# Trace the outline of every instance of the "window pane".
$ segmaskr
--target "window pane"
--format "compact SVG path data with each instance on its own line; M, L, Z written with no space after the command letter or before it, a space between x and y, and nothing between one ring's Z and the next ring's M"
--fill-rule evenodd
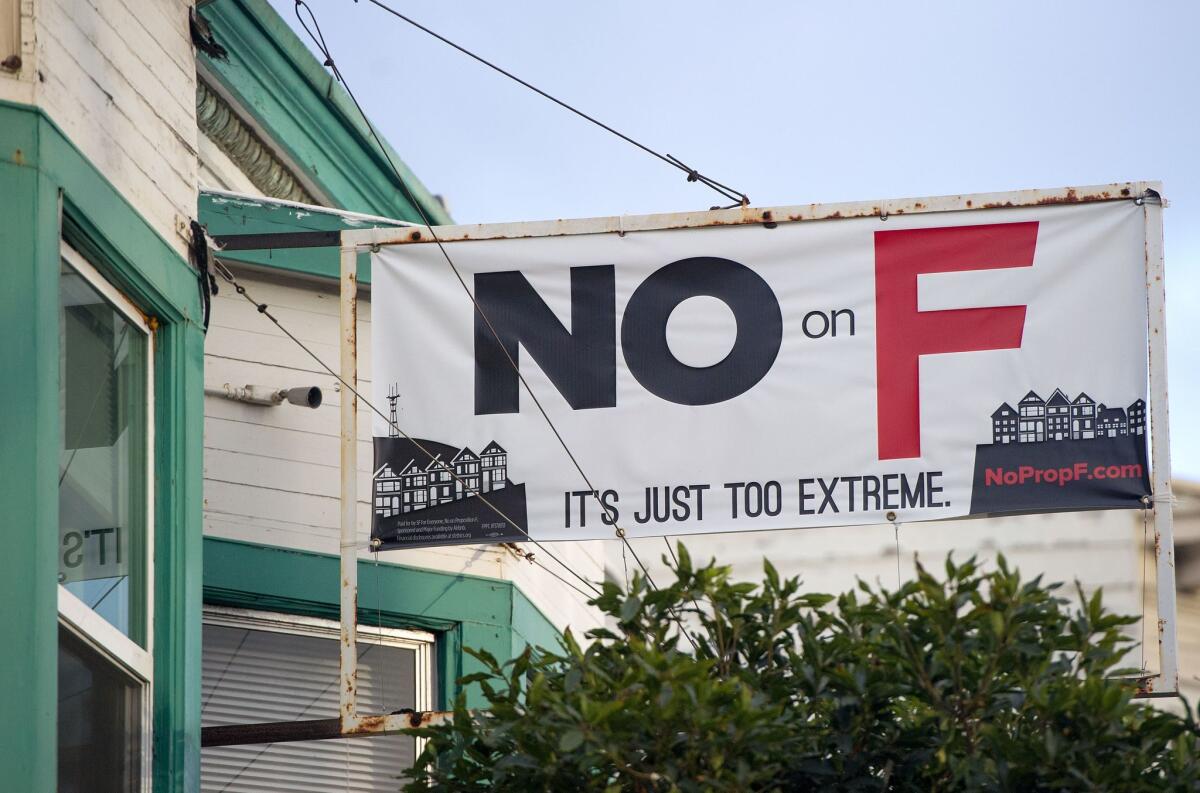
M202 726L329 718L338 716L338 639L212 625L203 626ZM208 748L202 751L201 791L320 793L328 791L360 791L399 790L399 775L414 762L415 740L406 736L381 737ZM380 714L415 706L416 654L412 649L359 642L358 702L360 711Z
M61 326L60 403L62 432L60 461L59 582L130 638L144 645L145 543L147 516L147 366L148 340L142 329L128 320L64 260L61 272Z
M141 686L106 658L70 631L59 626L58 690L58 793L122 793L139 790L141 767Z

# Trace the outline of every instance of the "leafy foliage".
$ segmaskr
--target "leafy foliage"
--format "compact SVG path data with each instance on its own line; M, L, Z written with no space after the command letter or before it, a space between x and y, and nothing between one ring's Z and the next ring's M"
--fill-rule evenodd
M463 679L481 686L491 707L469 712L460 697L453 723L414 731L430 741L410 776L409 791L657 791L762 790L813 791L1078 790L1133 791L1200 790L1200 733L1195 722L1132 701L1133 688L1118 667L1131 644L1120 631L1135 619L1105 613L1099 592L1072 607L1055 586L1025 580L1001 558L995 571L946 560L944 581L920 567L917 579L892 592L864 584L840 597L802 592L798 579L783 580L768 562L762 585L733 582L724 567L694 567L682 545L674 584L655 591L636 576L628 591L610 582L594 602L609 618L609 628L590 631L586 649L568 632L559 651L529 650L503 666L485 652L475 653L488 670ZM678 616L688 625L691 643L680 640Z

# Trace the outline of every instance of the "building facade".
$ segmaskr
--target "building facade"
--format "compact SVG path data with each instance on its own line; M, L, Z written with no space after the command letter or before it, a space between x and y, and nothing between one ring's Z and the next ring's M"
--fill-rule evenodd
M0 787L15 791L372 790L391 785L418 747L403 737L201 750L202 726L333 716L338 638L338 382L226 284L208 302L196 221L214 235L336 230L413 222L419 214L341 88L265 0L157 0L0 0L0 187L6 282L0 293L0 361L13 386L0 397L5 423L0 501L11 526L0 562L0 637ZM477 451L463 447L440 467L414 460L397 470L376 470L359 454L360 707L373 712L447 707L461 692L474 705L482 698L456 681L478 668L465 647L511 658L530 643L552 645L567 625L581 632L598 622L580 595L505 546L462 546L370 554L367 550L372 509L399 512L465 496L444 467L487 492L508 486L508 453L493 441ZM903 531L904 549L934 556L950 547L1001 550L1061 580L1075 576L1132 600L1128 526L1105 515L1040 516L992 526L937 524ZM242 283L328 364L338 357L337 248L267 248L220 255ZM697 556L710 550L748 576L764 555L793 564L814 589L844 589L853 575L880 577L892 574L891 527L873 527L847 548L844 530L696 539ZM326 400L320 408L252 405L225 397L246 386L321 388ZM589 580L615 574L615 543L558 544L554 552ZM370 393L371 272L366 256L359 261L359 388ZM1001 428L1004 438L1045 440L1047 404L1031 392ZM419 208L439 223L449 219L442 205L405 171ZM1143 406L1103 425L1103 431L1143 432ZM643 559L654 560L662 541L641 541ZM371 436L365 410L358 440L368 450Z
M1085 393L1080 393L1071 403L1071 439L1076 440L1087 440L1095 437L1095 402Z
M346 95L265 0L133 3L128 0L0 0L0 189L9 211L0 217L7 281L0 295L3 370L26 386L6 391L1 501L15 528L0 560L0 592L14 608L1 609L0 788L23 791L375 790L394 781L417 747L402 737L201 750L201 726L314 718L335 713L338 600L337 383L226 285L205 305L194 220L214 235L396 225L419 217ZM530 642L552 646L565 626L592 627L596 619L580 597L505 547L463 547L367 554L373 470L360 470L360 708L369 712L446 707L458 694L457 679L475 668L466 646L510 658ZM337 358L337 248L244 251L226 260L240 281L329 363ZM326 397L321 409L254 406L225 398L225 385L319 386ZM490 447L478 458L467 448L446 463L485 486L504 486L504 450ZM370 391L370 271L366 257L360 262L360 388ZM583 575L603 576L602 550L581 545L559 553ZM458 497L450 475L424 469L426 500ZM419 207L438 223L449 220L442 205L405 171Z
M1031 391L1017 403L1020 416L1018 439L1021 443L1034 442L1043 442L1046 438L1046 407L1045 402L1036 392Z
M1018 422L1017 418L1018 414L1008 403L1004 403L992 413L993 430L993 444L1007 444L1017 441L1018 433L1017 426Z
M22 386L5 394L0 503L11 523L0 565L0 637L0 787L12 791L182 790L199 788L203 329L197 275L188 260L188 220L196 215L196 63L188 26L188 4L164 0L147 9L111 0L3 0L0 4L0 169L5 285L0 291L0 368Z

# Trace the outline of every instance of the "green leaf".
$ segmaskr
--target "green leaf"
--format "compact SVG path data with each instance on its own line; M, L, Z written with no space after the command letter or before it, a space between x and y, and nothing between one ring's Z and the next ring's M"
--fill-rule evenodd
M637 616L642 606L642 600L636 596L630 596L622 605L619 614L620 621L624 623L631 622Z
M1004 631L1004 620L1003 615L995 611L991 611L989 617L992 633L999 637L1003 635Z
M579 748L584 743L584 735L579 729L571 729L562 734L559 740L558 745L559 751L565 753L569 753Z

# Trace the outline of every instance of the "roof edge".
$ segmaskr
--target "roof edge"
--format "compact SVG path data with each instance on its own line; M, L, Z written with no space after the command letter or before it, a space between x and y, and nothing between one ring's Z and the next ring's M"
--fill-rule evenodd
M196 55L206 74L214 76L237 102L237 111L250 115L278 147L341 208L381 215L404 216L403 220L420 221L420 216L405 195L405 186L432 224L445 224L453 222L443 205L417 178L381 134L378 143L342 86L331 76L279 14L264 0L212 0L199 10L230 51L228 60L216 61L201 51ZM307 107L299 107L288 89L308 95ZM402 186L389 164L389 158L404 179ZM313 138L309 141L296 140L298 136Z

